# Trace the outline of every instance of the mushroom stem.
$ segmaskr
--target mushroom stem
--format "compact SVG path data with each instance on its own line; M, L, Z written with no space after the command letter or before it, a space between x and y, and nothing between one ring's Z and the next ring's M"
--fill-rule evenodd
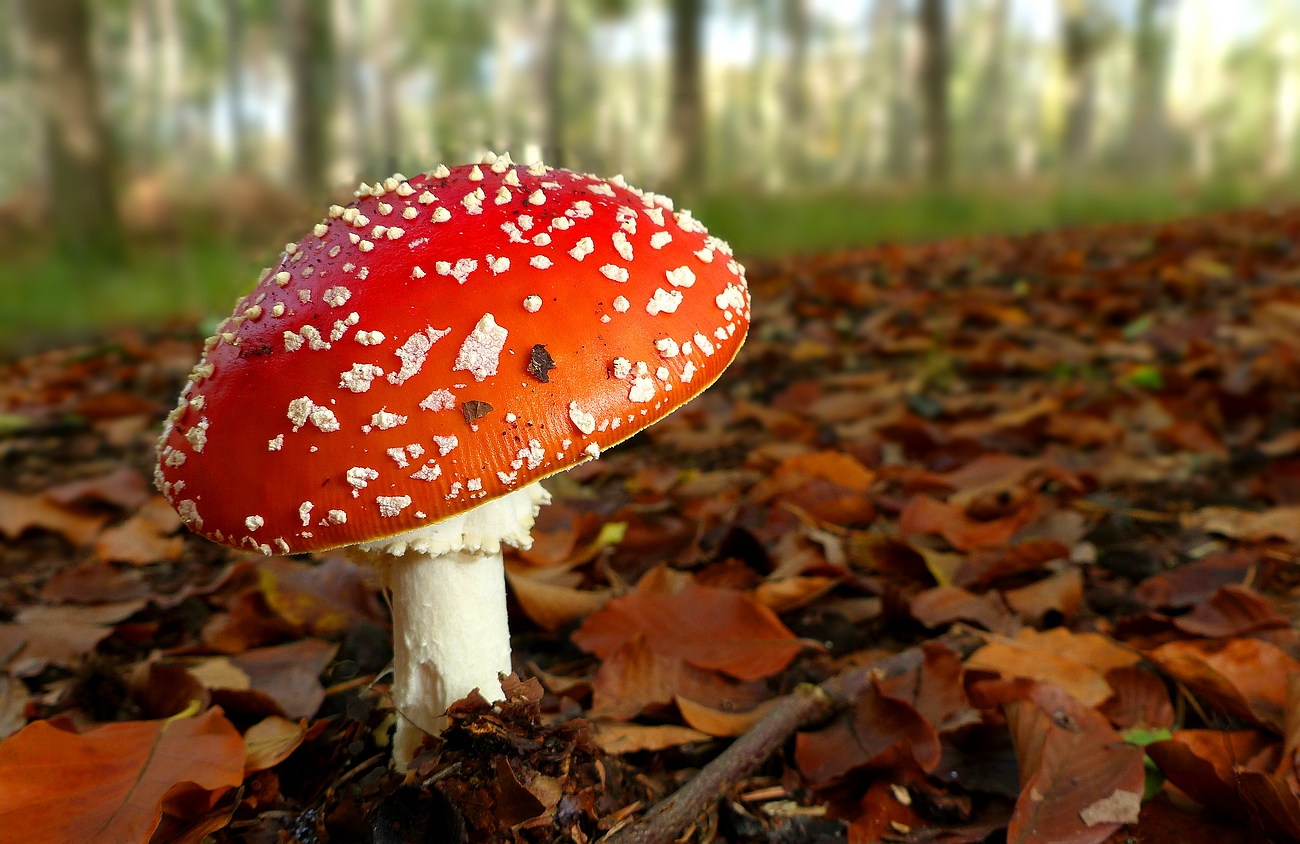
M462 552L429 555L409 552L389 567L388 584L391 589L394 631L394 681L392 694L398 714L392 756L399 771L404 769L418 748L425 733L439 734L446 726L446 708L475 689L490 702L503 698L498 674L511 672L510 646L502 553L488 555Z
M392 596L394 643L394 703L398 712L392 763L403 771L420 745L423 733L439 734L446 726L445 709L477 688L488 701L503 699L498 673L510 673L511 663L502 546L531 547L530 531L540 507L551 499L540 483L533 483L442 521L384 539L360 543L349 548L351 556L381 569Z

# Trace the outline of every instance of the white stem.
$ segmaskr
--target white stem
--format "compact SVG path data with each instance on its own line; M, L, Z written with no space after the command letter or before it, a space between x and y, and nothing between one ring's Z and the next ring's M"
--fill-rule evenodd
M500 552L490 555L456 552L433 556L409 552L392 563L387 575L393 597L394 671L393 697L398 714L392 754L398 770L404 770L426 733L439 734L446 726L445 709L475 689L490 702L503 699L498 673L510 674L511 664L503 560Z

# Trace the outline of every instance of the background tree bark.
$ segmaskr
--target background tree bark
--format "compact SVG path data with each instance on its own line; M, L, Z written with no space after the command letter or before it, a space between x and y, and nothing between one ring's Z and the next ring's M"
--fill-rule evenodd
M1165 107L1170 41L1167 21L1162 20L1163 14L1169 7L1167 0L1141 0L1138 9L1137 25L1133 45L1133 90L1129 120L1128 161L1134 173L1150 173L1160 168L1164 150Z
M948 21L946 0L921 0L918 13L921 42L920 84L923 107L923 152L927 181L937 186L946 184L950 177L951 162L950 143L950 122L948 89L950 68Z
M250 154L246 126L243 113L243 52L244 20L242 0L224 0L225 32L225 68L233 163L236 171L244 171L250 168Z
M672 0L672 37L669 161L668 172L670 181L698 185L705 173L705 163L702 43L704 0Z
M85 0L23 0L21 7L30 50L31 69L45 128L45 148L51 197L52 220L57 241L62 248L77 254L96 253L113 256L120 254L122 243L114 189L115 169L113 147L101 106L98 78L89 49L90 14Z
M319 196L325 191L328 147L326 118L328 110L332 53L331 28L325 5L315 0L285 0L284 11L287 50L292 83L293 101L290 136L292 154L291 169L299 186L310 195Z

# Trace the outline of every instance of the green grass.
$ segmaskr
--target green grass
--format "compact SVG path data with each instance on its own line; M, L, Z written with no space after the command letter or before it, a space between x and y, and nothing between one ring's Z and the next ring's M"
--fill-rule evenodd
M911 191L842 192L803 197L718 195L687 198L686 205L719 236L729 240L740 256L761 257L822 251L886 241L910 241L986 233L1013 233L1073 224L1154 220L1239 207L1262 200L1262 192L1236 188L1185 191L1142 189L1117 184L1067 192L1044 186L1005 185L1000 188L931 193ZM166 247L136 247L125 262L117 266L80 262L58 255L34 252L26 258L0 257L0 358L72 341L119 327L157 326L171 319L211 320L228 314L236 297L253 285L258 268L273 257L280 244L273 239L251 251L209 237Z

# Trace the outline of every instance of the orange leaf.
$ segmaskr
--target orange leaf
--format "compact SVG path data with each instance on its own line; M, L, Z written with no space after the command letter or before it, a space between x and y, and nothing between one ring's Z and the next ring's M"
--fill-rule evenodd
M46 721L36 721L0 745L0 844L23 844L34 841L74 841L89 844L144 844L158 825L164 811L196 817L212 809L223 792L242 783L245 753L243 740L217 707L197 717L160 721L113 723L80 735L56 728Z
M1148 653L1155 662L1194 691L1227 712L1280 733L1285 729L1286 678L1300 673L1300 664L1274 645L1257 639L1233 639L1225 642L1213 641L1170 642Z
M826 480L857 493L864 493L875 479L875 474L851 455L836 451L823 451L806 454L799 454L788 457L774 470L773 476L778 478L791 474L796 474Z
M941 535L956 549L966 551L979 547L1003 544L1020 529L1035 519L1039 508L1036 497L1029 499L1029 503L1010 515L988 521L979 521L969 518L963 509L955 505L938 501L925 495L913 496L904 508L899 519L900 533L904 536L932 533Z
M592 684L592 713L594 717L609 717L626 720L641 714L647 707L666 706L677 696L684 696L705 706L747 709L758 703L766 695L766 685L761 683L739 683L726 679L717 673L690 665L679 657L658 654L651 650L642 636L625 644L603 661Z
M605 659L636 636L645 635L647 645L656 653L679 657L698 667L720 670L740 680L757 680L782 671L805 645L769 609L736 591L691 585L676 593L640 591L611 600L604 608L588 617L571 638L580 647Z
M717 710L678 696L675 700L684 721L692 728L716 737L729 737L742 735L761 720L779 701L778 699L769 700L748 711L736 712Z
M248 729L243 738L245 753L244 770L246 774L273 767L286 759L303 741L307 731L307 722L305 718L296 723L277 716L270 716Z
M1134 665L1142 659L1139 655L1126 651L1099 634L1091 633L1075 634L1061 627L1041 634L1027 627L1013 639L993 640L970 656L965 664L968 669L983 669L998 673L1005 677L1019 677L1049 682L1059 686L1083 705L1096 706L1111 696L1112 690L1103 677L1112 668Z
M526 615L546 631L553 632L563 627L573 620L587 616L599 610L609 598L610 590L586 590L550 583L522 574L517 574L507 571L506 578L514 595L518 600Z
M710 735L691 728L671 725L651 726L618 722L601 722L596 723L595 742L608 754L621 754L645 750L656 751L679 745L710 740Z
M40 528L63 535L73 545L86 546L95 537L105 520L101 515L93 517L77 514L37 496L26 496L6 490L0 490L0 533L14 540L27 529Z

